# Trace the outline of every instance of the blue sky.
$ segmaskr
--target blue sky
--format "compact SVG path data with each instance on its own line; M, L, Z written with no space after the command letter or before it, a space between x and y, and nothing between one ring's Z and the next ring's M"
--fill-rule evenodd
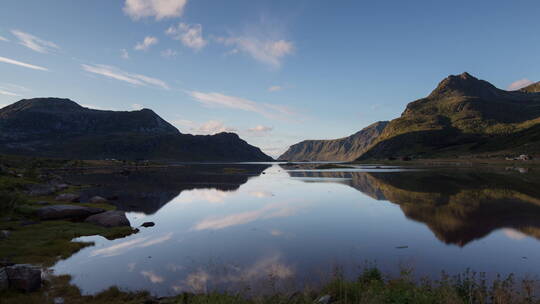
M515 88L540 78L540 0L417 1L243 0L105 0L83 1L2 0L0 7L0 105L6 105L23 98L49 96L69 98L85 106L102 109L129 110L151 108L185 133L210 134L221 131L233 131L275 157L290 145L304 139L327 139L347 136L374 122L398 117L408 102L425 96L446 76L467 71L504 89Z

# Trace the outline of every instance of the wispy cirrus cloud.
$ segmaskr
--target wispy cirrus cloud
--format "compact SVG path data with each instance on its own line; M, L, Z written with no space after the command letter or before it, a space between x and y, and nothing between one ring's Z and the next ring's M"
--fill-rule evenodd
M250 36L234 36L230 37L221 37L217 38L217 41L227 46L234 47L229 54L243 53L262 63L266 64L274 68L279 68L282 64L283 59L288 55L292 54L295 50L294 42L281 39L273 39L264 37Z
M207 45L208 41L204 39L202 33L203 29L201 24L192 24L180 23L176 26L172 26L167 29L165 33L170 36L174 39L182 42L182 44L196 51L199 51Z
M44 71L48 71L48 69L44 67L39 66L23 62L8 58L4 57L0 57L0 62L16 65L27 68L31 69Z
M182 129L187 129L188 132L199 135L211 135L223 132L237 132L236 128L225 125L222 121L215 120L211 120L203 123L199 123L189 120L177 120L173 122L173 123Z
M10 96L12 97L16 97L20 96L19 94L5 90L0 87L0 95Z
M0 36L0 41L8 42L10 41L6 38L2 36Z
M269 118L273 118L282 119L290 117L295 114L289 107L281 105L277 105L266 103L262 103L239 97L231 96L214 92L208 92L210 93L195 91L188 91L187 93L194 99L206 106L211 107L222 107L257 113Z
M59 50L61 48L54 43L50 41L44 40L28 33L17 30L12 30L11 33L18 39L20 44L28 48L37 52L44 53L48 53Z
M186 0L126 0L123 9L124 13L131 17L134 20L138 20L142 18L150 17L154 17L156 21L168 18L180 17L183 14L184 8L188 1Z
M285 88L283 86L275 85L274 86L270 86L267 90L270 92L274 92L281 91Z
M248 128L247 130L251 135L260 136L264 136L269 134L273 129L273 127L266 126L260 125L258 125L252 128Z
M134 48L135 50L144 51L148 50L151 46L157 44L159 40L158 39L158 38L151 36L146 36L143 41L136 44Z
M534 82L528 79L524 78L516 81L512 83L508 86L508 90L512 91L514 90L518 90L525 87L530 85L534 83Z
M117 80L126 82L136 86L150 86L165 89L169 89L167 83L159 79L139 74L132 73L126 72L118 68L111 66L99 64L90 65L88 64L81 64L83 70L87 72L97 74L109 78Z

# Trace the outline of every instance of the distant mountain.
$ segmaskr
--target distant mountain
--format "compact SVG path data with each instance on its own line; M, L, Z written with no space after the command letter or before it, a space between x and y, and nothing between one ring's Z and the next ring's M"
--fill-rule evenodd
M409 103L400 117L391 121L381 134L358 160L406 156L419 157L451 157L484 153L540 153L540 96L538 83L518 91L505 91L497 88L488 82L476 78L467 73L446 77L428 97Z
M279 156L278 160L299 161L305 160L310 161L350 161L354 160L364 153L370 145L382 132L389 122L381 121L373 124L350 136L343 138L331 140L307 140L291 146L285 153Z
M536 93L540 92L540 82L537 82L521 89L520 90L520 91L532 93Z
M147 109L136 111L107 111L85 108L68 99L50 98L34 98L21 100L0 110L0 153L80 159L102 159L106 158L127 159L154 159L178 161L271 161L272 159L257 148L248 144L233 133L221 133L209 136L196 136L182 133L151 110Z

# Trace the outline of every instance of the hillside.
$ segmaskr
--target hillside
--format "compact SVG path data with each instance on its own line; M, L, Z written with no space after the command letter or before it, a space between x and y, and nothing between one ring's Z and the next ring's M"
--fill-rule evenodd
M391 121L382 133L359 159L360 160L407 156L420 158L451 157L484 153L528 153L535 154L540 152L540 93L535 92L535 84L521 91L505 91L497 88L488 82L476 78L467 73L445 78L429 96L409 103L400 117Z
M50 98L36 98L19 101L0 110L0 153L78 159L102 159L106 158L127 159L144 159L182 161L271 161L272 159L257 148L248 144L233 133L224 133L208 136L196 136L182 133L151 110L147 109L136 111L106 111L85 108L68 99Z
M364 153L370 145L382 132L389 122L381 121L373 124L350 136L343 138L331 140L307 140L291 146L287 151L278 158L278 160L299 161L305 160L310 161L350 161L354 160Z

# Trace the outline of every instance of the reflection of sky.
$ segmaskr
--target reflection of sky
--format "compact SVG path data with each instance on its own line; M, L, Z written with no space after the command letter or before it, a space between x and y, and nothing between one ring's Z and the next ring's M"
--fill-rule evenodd
M307 183L300 179L291 178L280 168L275 166L266 170L267 174L252 178L236 191L221 191L213 189L197 189L183 192L153 215L128 214L133 227L152 220L157 226L150 228L142 228L140 233L118 240L110 241L100 237L82 238L94 241L96 245L85 249L55 266L55 272L72 274L74 282L85 292L95 292L114 285L129 289L147 289L159 295L168 295L183 291L205 291L216 288L243 288L247 284L264 286L263 282L268 279L301 281L321 278L336 265L355 270L367 261L375 261L383 270L396 272L402 264L412 265L419 274L438 274L442 270L462 271L469 267L479 271L524 274L539 268L540 262L531 255L527 260L521 259L527 253L538 252L538 241L509 228L496 231L481 240L473 242L462 248L441 243L425 225L405 218L399 206L385 201L377 201L340 182L332 183ZM409 246L405 249L395 249L399 246Z

